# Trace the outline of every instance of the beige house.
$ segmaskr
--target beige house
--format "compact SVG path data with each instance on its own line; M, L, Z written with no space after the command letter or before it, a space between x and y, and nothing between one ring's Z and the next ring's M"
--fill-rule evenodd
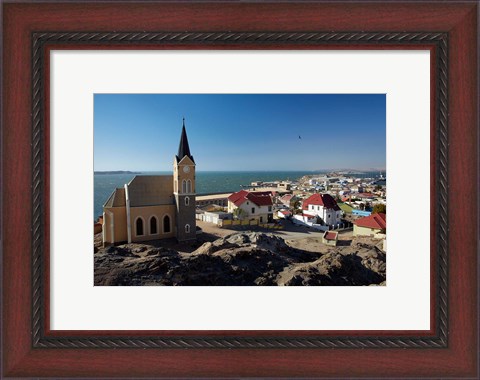
M179 241L195 240L196 236L195 201L195 169L196 165L190 151L184 122L178 152L174 159L173 170L173 175L137 175L122 188L116 188L106 202L103 209L103 241L104 245L126 242L137 242L175 237Z
M231 194L228 198L228 212L234 214L238 219L251 221L255 220L260 223L269 223L273 222L273 212L272 208L273 206L272 197L270 192L251 192L244 190Z
M332 231L325 231L325 232L322 237L322 242L327 245L331 246L335 246L337 245L338 237L338 232Z
M196 197L196 206L198 207L202 207L208 205L214 204L223 207L227 207L228 199L228 197L232 194L230 193L216 193L214 194L206 194L200 195Z
M291 189L291 182L290 182L283 181L278 184L278 188L281 189L288 191L292 190Z
M354 223L353 236L368 236L380 238L384 238L386 233L386 214L382 213L374 213L369 216L357 219Z

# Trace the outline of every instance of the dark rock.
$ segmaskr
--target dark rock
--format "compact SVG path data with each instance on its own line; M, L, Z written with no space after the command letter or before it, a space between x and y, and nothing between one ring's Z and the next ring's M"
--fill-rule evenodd
M385 284L386 276L386 255L377 247L362 243L354 244L350 247L335 248L322 255L292 248L281 238L275 235L256 232L245 232L235 234L204 244L191 254L180 254L172 249L131 244L121 247L109 247L94 255L95 265L95 285L135 286L144 285L225 286L280 285L299 286L303 285L314 286L324 285L328 286ZM142 252L142 256L134 255Z

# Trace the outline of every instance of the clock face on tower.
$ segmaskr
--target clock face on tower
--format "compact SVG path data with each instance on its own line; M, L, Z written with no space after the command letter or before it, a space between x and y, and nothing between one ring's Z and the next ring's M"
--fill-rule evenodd
M183 169L184 173L189 173L190 169L190 167L188 166L184 166Z

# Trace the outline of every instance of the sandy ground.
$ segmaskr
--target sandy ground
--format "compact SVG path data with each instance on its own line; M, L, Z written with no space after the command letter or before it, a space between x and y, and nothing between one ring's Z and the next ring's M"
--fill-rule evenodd
M323 253L327 251L329 247L321 242L323 233L303 226L294 225L286 221L282 221L284 228L283 230L278 230L257 228L253 228L250 230L271 233L283 238L288 245L294 248L301 249L306 251ZM207 234L219 237L223 237L240 231L244 231L246 230L236 229L221 228L212 223L197 221L197 225ZM348 230L344 231L340 231L337 246L349 246L351 243L353 238L353 234L352 230Z
M285 228L282 230L278 230L259 228L254 227L250 231L257 231L275 234L284 239L287 244L291 247L311 252L325 253L330 247L322 243L322 233L302 226L294 225L288 222L282 221ZM203 229L203 233L199 235L196 243L178 243L175 238L146 242L146 244L156 247L163 247L176 250L181 253L190 253L197 249L205 242L212 242L220 238L239 232L245 232L250 230L245 229L237 229L221 228L212 223L197 221L197 226ZM337 243L337 247L345 247L351 245L353 238L352 230L339 231L339 239ZM95 248L95 252L102 247L101 234L96 234L94 240ZM367 243L376 245L377 241L373 239L365 238L361 239Z

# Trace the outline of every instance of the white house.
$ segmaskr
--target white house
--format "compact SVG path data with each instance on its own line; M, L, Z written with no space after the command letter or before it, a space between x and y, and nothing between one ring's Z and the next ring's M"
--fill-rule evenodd
M240 219L256 220L260 223L268 223L273 222L273 204L271 194L270 192L250 192L243 190L232 194L228 198L228 211L234 214Z
M342 212L340 208L332 196L328 194L313 194L308 198L303 201L302 208L310 214L313 214L321 217L325 224L329 225L333 225L337 224L341 222L341 216Z
M223 212L219 211L209 212L208 211L200 214L199 215L198 219L209 223L218 224L220 220L228 219L232 219L232 214L230 213Z
M294 215L292 220L294 224L297 224L307 226L317 230L324 231L328 231L330 226L326 225L322 225L317 223L318 216L317 215L309 214L305 212L301 213L303 214L298 214Z

